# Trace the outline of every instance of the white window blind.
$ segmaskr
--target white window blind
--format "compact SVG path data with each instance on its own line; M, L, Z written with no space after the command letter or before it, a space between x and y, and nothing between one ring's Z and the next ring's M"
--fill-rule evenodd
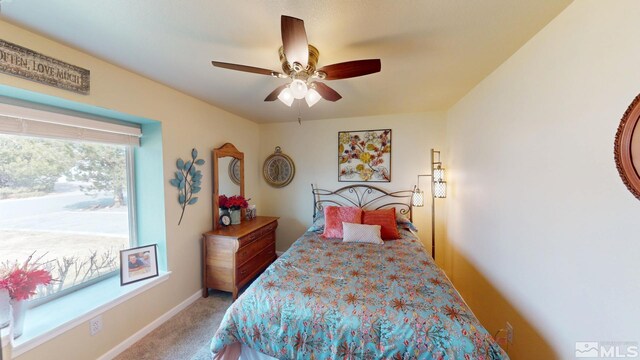
M0 133L73 140L77 140L128 145L139 145L142 134L140 127L118 124L63 114L0 103Z

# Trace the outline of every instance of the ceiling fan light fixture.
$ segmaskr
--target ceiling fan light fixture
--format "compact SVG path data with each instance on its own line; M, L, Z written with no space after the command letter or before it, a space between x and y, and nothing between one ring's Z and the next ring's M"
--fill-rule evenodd
M370 59L356 60L332 64L317 68L319 56L319 50L314 46L308 43L306 32L303 20L289 16L281 15L281 24L282 45L278 51L282 67L282 72L250 66L217 61L211 61L213 66L231 70L270 76L281 79L291 79L281 84L268 94L264 101L269 102L275 101L276 98L290 108L295 100L300 100L304 98L309 107L314 106L321 98L326 101L335 102L343 98L340 94L326 84L313 80L337 80L358 77L375 73L381 70L381 59Z
M294 100L294 97L289 87L287 87L282 90L278 96L278 99L286 105L290 107L291 107L292 104Z
M309 108L316 104L321 98L321 95L314 89L309 89L305 97L306 103L308 104Z
M290 91L294 99L301 99L305 97L308 91L308 88L305 82L299 79L296 79L292 81L292 82L289 86Z

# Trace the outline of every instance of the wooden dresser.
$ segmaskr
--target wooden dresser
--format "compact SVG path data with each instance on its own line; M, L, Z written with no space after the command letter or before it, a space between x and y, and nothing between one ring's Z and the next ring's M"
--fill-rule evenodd
M253 279L271 264L277 258L275 250L275 231L277 227L277 217L259 216L251 220L243 220L241 224L222 227L203 234L202 248L203 246L203 296L207 297L209 288L225 291L232 292L234 301L237 297L239 289Z

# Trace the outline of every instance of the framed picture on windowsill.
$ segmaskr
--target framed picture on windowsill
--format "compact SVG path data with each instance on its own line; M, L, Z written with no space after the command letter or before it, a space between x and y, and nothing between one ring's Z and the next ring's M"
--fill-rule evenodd
M124 250L120 250L120 281L122 286L158 276L157 245L153 244Z

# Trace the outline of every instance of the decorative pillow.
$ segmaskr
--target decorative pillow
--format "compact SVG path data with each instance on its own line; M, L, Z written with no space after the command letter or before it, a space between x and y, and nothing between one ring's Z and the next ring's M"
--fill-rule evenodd
M396 212L396 222L398 226L399 227L407 229L412 231L417 232L418 230L412 222L405 216L399 212Z
M395 208L390 208L388 209L384 209L368 211L364 211L363 215L363 219L362 223L370 225L381 225L381 235L383 240L392 240L399 239L400 235L396 223Z
M325 227L322 236L325 238L343 238L343 222L361 224L362 222L362 209L355 207L325 206L324 211Z
M355 224L351 223L343 222L343 242L369 243L376 244L384 244L384 242L381 238L381 226L377 225L373 225Z

